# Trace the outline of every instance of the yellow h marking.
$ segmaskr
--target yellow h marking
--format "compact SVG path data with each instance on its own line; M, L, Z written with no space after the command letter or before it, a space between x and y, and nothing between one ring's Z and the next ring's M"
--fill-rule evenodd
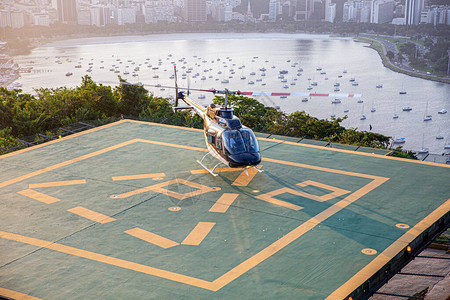
M136 228L125 231L125 233L126 233L140 239L158 246L166 249L175 246L179 245L179 243L178 243L166 238L145 230L136 227Z
M196 226L191 232L184 240L181 244L190 245L199 245L208 234L213 227L216 223L214 222L199 222Z
M49 204L60 201L59 199L55 198L45 194L29 189L18 192L18 193L22 195L44 203Z
M88 209L80 206L70 209L66 210L72 213L73 213L90 220L103 224L113 221L117 220L115 219L110 217L94 211Z
M225 213L228 209L230 205L231 205L238 196L239 194L228 193L224 193L216 202L211 208L209 211L210 212Z

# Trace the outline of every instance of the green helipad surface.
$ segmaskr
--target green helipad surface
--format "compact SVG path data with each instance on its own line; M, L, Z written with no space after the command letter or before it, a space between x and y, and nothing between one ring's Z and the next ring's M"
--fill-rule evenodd
M374 154L296 144L279 140L260 139L263 173L249 172L248 177L242 170L222 169L218 178L204 173L196 162L206 152L202 131L131 121L121 121L52 142L0 157L0 295L15 297L30 296L45 299L177 299L326 299L342 299L364 282L420 234L450 209L448 178L450 174L449 166L394 159Z

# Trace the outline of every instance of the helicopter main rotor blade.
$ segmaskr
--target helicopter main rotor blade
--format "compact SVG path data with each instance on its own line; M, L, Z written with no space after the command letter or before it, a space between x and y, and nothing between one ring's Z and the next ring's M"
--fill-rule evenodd
M127 85L142 86L151 87L166 88L182 90L191 91L209 92L217 94L223 94L227 93L230 95L234 94L248 96L282 96L305 97L320 97L343 98L358 98L362 97L362 94L342 93L288 93L266 92L248 92L234 91L230 91L211 89L198 89L187 87L188 88L181 87L167 86L146 84L140 83L116 82L104 82L107 83L111 83Z

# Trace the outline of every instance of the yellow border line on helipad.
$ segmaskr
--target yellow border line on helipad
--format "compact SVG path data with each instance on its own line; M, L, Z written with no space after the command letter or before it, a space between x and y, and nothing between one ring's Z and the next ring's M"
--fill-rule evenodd
M416 238L423 232L430 227L446 213L450 210L450 199L446 199L448 200L418 223L404 234L377 256L367 265L345 283L326 298L327 300L344 299L356 289L369 279L400 252L408 246Z
M43 299L39 298L28 295L18 292L3 288L0 287L0 295L6 297L19 300L41 300Z

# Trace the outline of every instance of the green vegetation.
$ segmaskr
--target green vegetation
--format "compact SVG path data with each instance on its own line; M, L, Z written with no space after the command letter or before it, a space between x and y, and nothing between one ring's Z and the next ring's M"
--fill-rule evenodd
M371 147L384 149L388 147L389 143L389 138L380 134L363 131L358 131L352 128L347 129L339 124L346 118L333 118L330 120L321 120L311 116L303 111L298 111L291 114L287 114L279 111L272 107L267 107L254 99L242 96L229 96L229 102L234 108L234 112L240 118L242 123L256 131L280 135L295 137L312 139L345 144ZM219 104L223 103L223 98L215 97L214 103Z
M52 89L42 89L36 90L36 96L21 93L21 90L8 91L4 88L0 88L0 141L0 153L5 153L7 149L22 145L22 140L36 140L44 138L38 133L43 133L47 136L59 136L62 132L60 127L67 127L77 122L91 120L99 120L104 123L110 118L123 116L148 121L198 128L202 128L203 122L201 118L189 111L174 113L169 99L157 97L147 91L143 86L127 84L125 80L119 77L122 84L114 88L95 83L92 78L86 75L82 79L81 85L70 89L65 87ZM242 123L256 131L281 135L313 139L337 143L387 149L390 138L380 134L345 128L339 124L346 118L331 118L331 120L321 120L311 116L303 111L290 114L278 111L274 108L265 106L254 99L242 96L230 96L229 101L235 110L235 114L241 119ZM213 100L217 104L223 103L223 98L217 97ZM395 152L403 153L399 148Z

